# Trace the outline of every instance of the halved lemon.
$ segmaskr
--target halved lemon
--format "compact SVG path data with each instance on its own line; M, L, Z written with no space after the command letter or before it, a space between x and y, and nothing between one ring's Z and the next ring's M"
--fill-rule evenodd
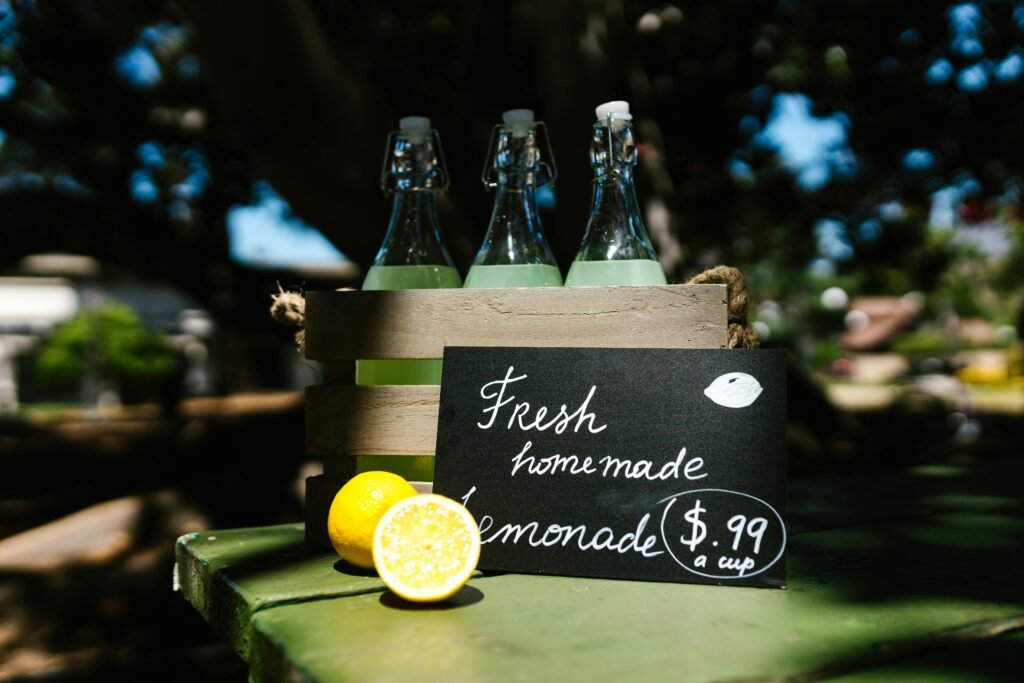
M478 563L481 543L479 528L471 513L458 502L437 494L423 494L398 501L382 517L376 528L373 541L374 565L384 583L397 595L413 602L428 602L444 600L458 591L472 575Z

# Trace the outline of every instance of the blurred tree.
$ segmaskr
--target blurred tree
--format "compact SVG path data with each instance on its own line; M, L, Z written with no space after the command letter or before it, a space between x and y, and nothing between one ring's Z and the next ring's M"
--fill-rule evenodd
M174 373L179 363L178 356L160 333L146 328L133 310L123 305L107 304L98 307L84 310L66 323L58 327L43 347L36 359L36 375L45 385L74 386L93 376L101 386L115 387L127 380L160 380Z
M168 277L210 304L220 317L258 315L247 274L229 260L224 216L231 206L249 200L253 176L268 179L300 215L361 264L369 262L380 240L388 208L377 187L382 139L402 114L427 113L441 132L454 182L441 215L456 260L466 266L485 227L489 198L476 183L490 128L506 108L532 106L549 125L560 167L557 205L545 218L557 256L564 268L575 252L585 222L590 189L587 150L593 105L613 97L631 99L643 145L640 189L652 234L675 277L683 278L716 261L743 267L759 295L798 300L804 290L836 277L869 294L936 288L956 253L953 242L935 236L935 197L945 191L952 226L1000 217L1015 222L1019 209L1022 158L1012 153L1024 140L1024 4L1015 2L895 3L869 0L657 3L635 0L547 3L530 0L335 3L313 0L258 3L150 0L127 7L109 0L35 1L0 2L0 128L7 132L0 155L0 210L9 229L0 238L0 266L28 251L60 246Z
M234 290L246 275L230 263L224 219L230 206L248 199L252 182L244 155L210 142L207 130L209 114L189 31L174 3L151 1L126 5L98 0L71 3L35 2L0 3L0 80L0 128L5 132L0 150L0 210L5 228L0 235L0 266L10 266L25 254L55 250L89 254L122 269L172 281L228 319L237 318L231 307L240 300Z

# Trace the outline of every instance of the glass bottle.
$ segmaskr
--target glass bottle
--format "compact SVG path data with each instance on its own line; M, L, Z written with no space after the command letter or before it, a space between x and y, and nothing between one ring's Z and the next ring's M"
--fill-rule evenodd
M436 207L436 192L448 187L448 176L439 137L427 118L415 116L400 119L399 130L389 133L381 181L383 192L393 195L392 211L384 240L363 283L363 290L394 290L428 288L453 288L461 286L461 279L441 239ZM441 384L441 360L399 359L395 360L356 360L356 385L376 385ZM425 456L359 456L357 471L378 470L393 471L411 480L432 480L433 457Z
M636 149L628 101L614 101L600 105L596 110L597 121L593 125L590 158L594 174L591 212L581 246L566 278L566 286L625 285L657 285L666 283L666 278L642 221L633 183L633 170L636 165Z
M562 286L562 277L544 234L536 204L536 189L554 182L557 172L544 123L534 120L534 111L527 109L514 109L502 114L503 123L494 128L482 178L484 186L495 189L494 207L485 237L466 278L465 288Z

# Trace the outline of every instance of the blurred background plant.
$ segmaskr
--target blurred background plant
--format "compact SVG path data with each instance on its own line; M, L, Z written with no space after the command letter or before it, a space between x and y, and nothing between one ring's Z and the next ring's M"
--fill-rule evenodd
M178 368L178 358L164 336L154 330L146 328L133 310L125 305L108 304L103 306L83 311L67 322L56 328L41 350L36 360L36 373L42 383L61 386L76 386L92 374L100 383L108 386L131 380L160 380L172 374Z

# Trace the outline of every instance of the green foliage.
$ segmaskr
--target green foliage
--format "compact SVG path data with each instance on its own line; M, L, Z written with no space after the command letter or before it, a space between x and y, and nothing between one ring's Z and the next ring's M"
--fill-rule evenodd
M157 379L167 376L177 370L178 358L161 334L145 327L131 308L116 304L107 305L83 311L55 331L37 358L35 370L40 382L52 385L68 385L77 382L91 369L101 377L120 380L131 379Z
M988 312L978 296L977 284L963 277L952 277L946 290L950 296L952 308L959 315L965 317L986 317Z
M923 329L902 334L896 337L892 343L893 351L909 356L936 356L945 354L956 350L956 345L950 337L940 330L932 329Z
M933 299L942 302L943 307L964 318L981 318L994 322L1014 320L1019 303L1017 293L1013 287L1004 287L999 274L1004 270L1003 259L994 260L978 252L973 247L967 246L956 249L956 258L942 275L933 293Z
M834 361L844 356L844 350L837 342L829 340L816 344L811 352L810 357L808 361L813 368L818 369L824 369Z
M1003 292L1011 292L1024 288L1024 221L1018 220L1009 220L1010 227L1013 238L1013 245L997 274L995 283Z

